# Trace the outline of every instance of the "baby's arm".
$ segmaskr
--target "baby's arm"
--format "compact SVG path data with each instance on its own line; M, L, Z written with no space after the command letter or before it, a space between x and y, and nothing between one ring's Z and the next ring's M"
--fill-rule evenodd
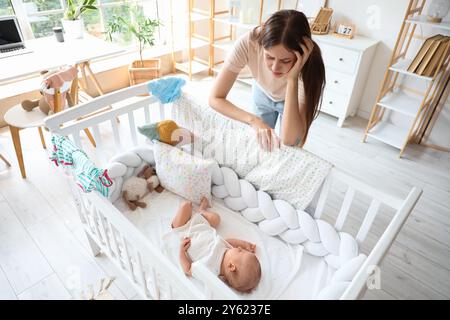
M187 276L192 276L191 270L191 266L192 262L188 256L187 255L187 251L190 246L191 242L190 238L184 238L182 242L180 249L179 256L181 265L184 272Z
M240 247L244 249L253 253L255 253L256 249L256 244L253 244L244 240L236 239L226 239L226 240L231 246L236 247Z

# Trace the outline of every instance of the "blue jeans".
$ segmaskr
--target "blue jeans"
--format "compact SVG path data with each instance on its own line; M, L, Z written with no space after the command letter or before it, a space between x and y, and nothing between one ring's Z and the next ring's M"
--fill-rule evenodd
M264 93L258 85L254 83L252 86L252 92L254 104L254 114L260 117L266 124L272 128L275 128L276 123L279 115L281 121L284 108L284 101L277 102L273 101L265 92Z

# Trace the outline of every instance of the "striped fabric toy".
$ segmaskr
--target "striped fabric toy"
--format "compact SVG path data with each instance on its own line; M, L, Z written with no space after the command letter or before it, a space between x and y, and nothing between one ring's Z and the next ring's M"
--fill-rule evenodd
M53 151L50 160L54 162L58 166L61 164L65 166L72 166L72 170L77 181L77 183L84 192L90 192L93 190L99 191L103 196L108 197L109 193L109 189L112 185L112 181L109 177L106 169L97 168L94 164L88 157L85 152L74 145L73 142L64 136L54 135L52 137Z

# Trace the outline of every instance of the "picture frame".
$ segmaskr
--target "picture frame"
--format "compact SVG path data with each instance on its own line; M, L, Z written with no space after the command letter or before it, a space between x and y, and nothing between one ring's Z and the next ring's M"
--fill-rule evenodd
M351 39L356 35L356 27L354 24L346 22L337 21L335 24L334 29L333 35L340 37Z

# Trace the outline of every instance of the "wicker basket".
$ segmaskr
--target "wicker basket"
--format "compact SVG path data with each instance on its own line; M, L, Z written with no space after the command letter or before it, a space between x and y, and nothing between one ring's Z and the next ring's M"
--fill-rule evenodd
M141 60L133 61L129 67L129 71L130 85L133 85L145 82L160 77L160 67L161 63L160 59L148 59L143 61L143 66Z

